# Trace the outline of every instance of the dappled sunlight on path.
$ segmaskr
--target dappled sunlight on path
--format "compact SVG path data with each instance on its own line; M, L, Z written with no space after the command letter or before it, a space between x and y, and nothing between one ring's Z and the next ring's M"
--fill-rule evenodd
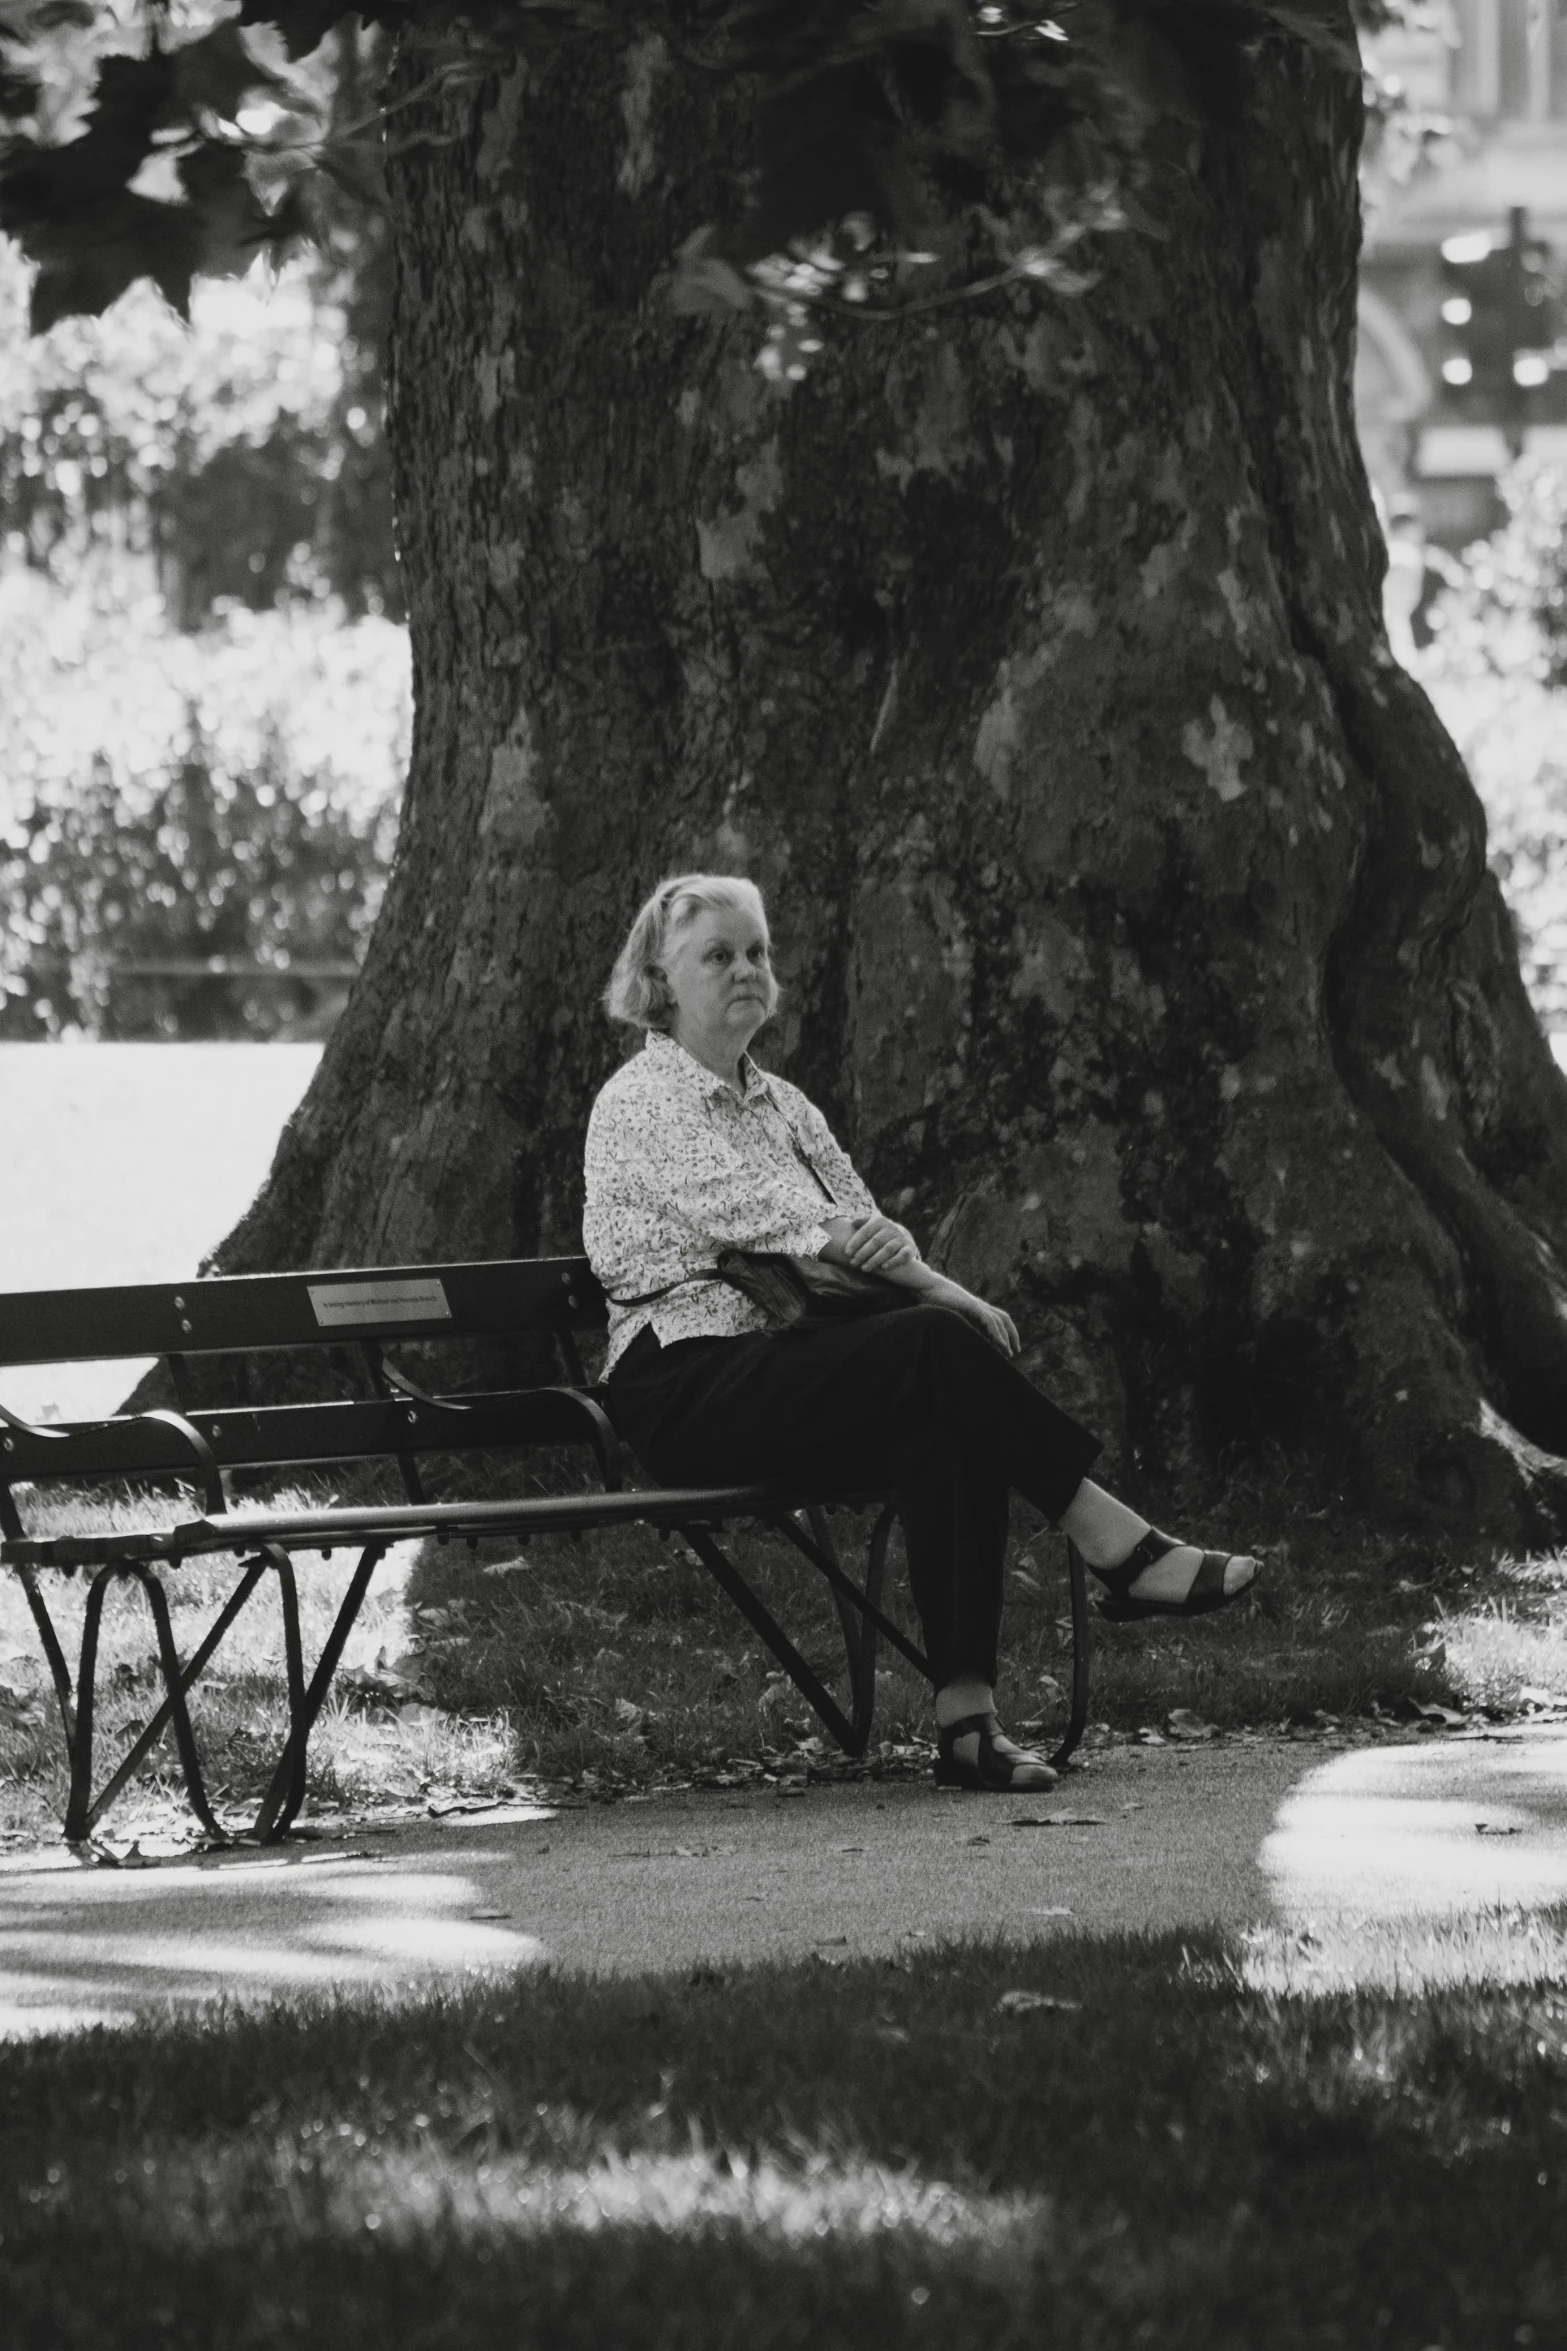
M1356 1982L1385 1984L1565 1979L1567 1969L1567 1725L1362 1749L1324 1762L1287 1795L1261 1855L1281 1936L1259 1938L1254 1953L1256 1979L1290 1991Z
M1061 1936L1218 1928L1238 1938L1249 1980L1283 1991L1339 1988L1343 1983L1561 1979L1567 1906L1567 1727L1487 1739L1440 1739L1329 1752L1309 1741L1234 1740L1188 1752L1113 1749L1042 1798L989 1801L904 1782L817 1786L801 1794L671 1791L609 1805L527 1806L344 1831L328 1844L113 1867L83 1866L64 1853L0 1864L0 2033L25 2033L224 1997L260 1999L334 1985L400 1995L472 1972L552 1964L591 1975L897 1956L953 1939L1000 1937L1017 1946Z
M384 1868L373 1846L285 1851L159 1863L135 1870L79 1864L65 1855L0 1870L0 2035L54 2031L69 2023L117 2022L151 2007L181 2006L222 1993L250 1998L335 1987L429 1988L431 1978L534 1964L544 1953L538 1939L482 1914L486 1897L465 1856L457 1867Z

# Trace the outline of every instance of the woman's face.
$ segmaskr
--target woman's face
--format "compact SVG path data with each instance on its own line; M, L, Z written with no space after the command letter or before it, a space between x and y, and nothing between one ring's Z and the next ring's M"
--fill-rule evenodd
M702 1037L742 1052L767 1017L770 993L770 950L766 926L751 913L735 908L701 909L667 946L662 967L674 1000L675 1034Z

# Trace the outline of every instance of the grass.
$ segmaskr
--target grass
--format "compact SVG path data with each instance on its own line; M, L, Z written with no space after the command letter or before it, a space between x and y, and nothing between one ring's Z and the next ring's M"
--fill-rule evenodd
M1567 2309L1567 2001L1558 1918L1531 1979L1477 1982L1472 1947L1436 1988L1337 1990L1306 1954L1194 1939L1057 1937L1023 1952L962 1945L888 1963L601 1981L532 1974L402 2006L324 2002L26 2044L8 2051L0 2087L0 2283L15 2351L86 2345L476 2347L892 2347L1307 2346L1561 2344Z
M723 1783L845 1768L804 1703L683 1543L632 1527L587 1538L437 1547L379 1572L345 1662L399 1661L435 1706L385 1707L342 1689L324 1713L311 1744L311 1802L326 1810L508 1792L520 1775L604 1792L674 1778ZM1202 1623L1099 1628L1090 1743L1154 1730L1181 1708L1222 1730L1375 1718L1385 1726L1429 1701L1508 1714L1567 1697L1567 1560L1503 1558L1480 1567L1456 1548L1390 1541L1298 1512L1254 1595ZM235 1820L266 1784L284 1729L277 1602L264 1587L234 1629L192 1707L213 1790ZM65 1759L53 1702L20 1589L0 1578L0 1833L15 1841L52 1834L64 1804ZM1011 1567L1000 1698L1006 1719L1049 1733L1063 1716L1071 1658L1059 1541L1021 1528ZM829 1591L778 1539L751 1530L736 1545L750 1574L830 1686L842 1686L842 1643ZM105 1613L100 1754L109 1759L146 1719L159 1695L145 1604L125 1586ZM925 1771L933 1734L928 1689L899 1659L883 1655L872 1771ZM178 1643L188 1653L230 1584L230 1561L194 1562L168 1579ZM130 1832L177 1825L183 1809L170 1739L110 1823ZM351 1567L344 1555L298 1560L307 1660L323 1638ZM27 1504L39 1530L161 1516L169 1505L60 1496ZM70 1653L84 1595L79 1579L46 1579ZM895 1538L890 1606L912 1633ZM833 1521L850 1564L865 1522Z
M1432 1633L1441 1643L1446 1668L1456 1687L1478 1704L1505 1711L1567 1698L1567 1561L1555 1557L1505 1563L1502 1591L1470 1609L1453 1615L1441 1610Z
M312 1804L327 1810L506 1790L516 1744L508 1721L480 1711L456 1715L415 1703L405 1710L359 1704L341 1678L311 1737L310 1782ZM272 1580L265 1578L192 1695L191 1708L208 1788L220 1814L239 1819L269 1782L287 1725L280 1614ZM17 1843L57 1834L69 1773L53 1694L23 1594L14 1577L0 1575L0 1834ZM149 1612L133 1585L113 1590L103 1616L95 1745L99 1781L163 1697ZM167 1734L105 1824L114 1834L151 1834L190 1826L172 1735ZM379 1570L344 1657L346 1669L371 1667L382 1652L402 1653L409 1637L404 1585L408 1562L394 1560ZM221 1555L189 1563L166 1579L177 1646L188 1655L233 1585L234 1561ZM27 1522L41 1533L160 1522L170 1504L59 1495L30 1501ZM327 1632L353 1568L341 1552L328 1561L311 1555L298 1563L298 1589L307 1670ZM73 1668L87 1587L81 1577L43 1576L43 1591Z
M682 1546L632 1530L578 1544L540 1538L523 1554L429 1549L410 1588L448 1618L427 1656L431 1683L444 1705L506 1714L518 1733L520 1762L548 1777L623 1779L821 1765L808 1745L820 1728ZM1271 1545L1256 1594L1201 1623L1098 1628L1092 1712L1101 1736L1132 1735L1185 1708L1221 1729L1412 1713L1420 1703L1515 1706L1523 1689L1553 1688L1567 1700L1557 1609L1567 1602L1567 1563L1500 1561L1481 1568L1454 1547L1388 1542L1322 1519L1298 1518L1288 1537ZM1010 1572L1000 1703L1008 1720L1053 1726L1062 1717L1071 1659L1061 1547L1055 1537L1023 1534ZM826 1590L765 1538L747 1543L746 1561L813 1664L832 1678L843 1672L837 1623ZM877 1764L894 1769L933 1736L927 1688L893 1656L879 1682ZM1499 1662L1488 1680L1478 1672L1475 1627L1496 1623ZM911 1631L894 1542L893 1609ZM1501 1650L1513 1659L1508 1679L1499 1679Z

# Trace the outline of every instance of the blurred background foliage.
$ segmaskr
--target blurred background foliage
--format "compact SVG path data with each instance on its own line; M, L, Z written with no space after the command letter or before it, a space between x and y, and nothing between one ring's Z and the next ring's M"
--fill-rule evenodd
M314 179L309 242L238 277L197 277L188 327L146 278L95 317L68 317L29 339L30 266L0 238L0 1037L311 1036L331 1026L374 920L393 846L410 722L408 658L383 427L382 359L392 283L389 240L372 188ZM1527 460L1505 477L1506 525L1459 557L1429 545L1418 551L1419 603L1393 631L1396 651L1424 682L1464 752L1489 816L1492 858L1518 923L1526 977L1547 1027L1567 1032L1567 474ZM355 126L374 114L386 36L346 22L290 69L329 124ZM1373 172L1386 166L1387 122L1374 110Z
M1465 759L1487 814L1489 860L1501 883L1517 929L1524 977L1545 1028L1567 1039L1567 473L1537 459L1523 459L1497 485L1508 514L1504 527L1454 560L1427 549L1429 596L1420 633L1426 640L1409 658Z
M0 1037L316 1036L336 1014L374 918L393 846L410 719L408 661L383 432L382 354L391 275L384 218L374 206L328 194L316 204L316 242L276 269L261 261L240 278L197 280L188 327L145 279L97 318L71 317L28 339L29 267L0 240ZM331 114L352 117L371 107L380 70L376 33L340 29L308 64Z

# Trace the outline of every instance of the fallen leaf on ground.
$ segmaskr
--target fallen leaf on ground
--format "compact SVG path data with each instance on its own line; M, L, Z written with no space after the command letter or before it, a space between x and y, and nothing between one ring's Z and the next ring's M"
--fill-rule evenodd
M1433 1702L1422 1702L1410 1700L1409 1705L1414 1716L1421 1721L1432 1725L1457 1728L1465 1727L1468 1719L1466 1715L1449 1707Z
M1042 1816L1019 1816L1012 1819L1008 1825L1014 1828L1048 1828L1081 1827L1106 1825L1106 1816L1083 1813L1059 1813Z
M1006 2014L1018 2014L1040 2012L1066 2013L1079 2011L1082 2004L1078 2001L1021 1989L1013 1989L1002 1994L996 2004L998 2012Z
M419 1700L429 1702L423 1683L391 1667L341 1669L336 1681L339 1690L351 1696L393 1703L401 1703Z
M1136 1742L1143 1745L1156 1746L1167 1743L1162 1733L1151 1726L1146 1725L1139 1727L1135 1734Z
M511 1910L494 1908L484 1908L475 1910L467 1914L470 1920L476 1922L496 1921L508 1919L512 1916Z
M1164 1727L1168 1738L1179 1741L1207 1741L1219 1736L1217 1725L1205 1721L1192 1710L1183 1708L1173 1710L1167 1715Z
M1486 1837L1498 1838L1518 1836L1523 1832L1517 1824L1507 1824L1478 1821L1475 1825L1477 1834Z

